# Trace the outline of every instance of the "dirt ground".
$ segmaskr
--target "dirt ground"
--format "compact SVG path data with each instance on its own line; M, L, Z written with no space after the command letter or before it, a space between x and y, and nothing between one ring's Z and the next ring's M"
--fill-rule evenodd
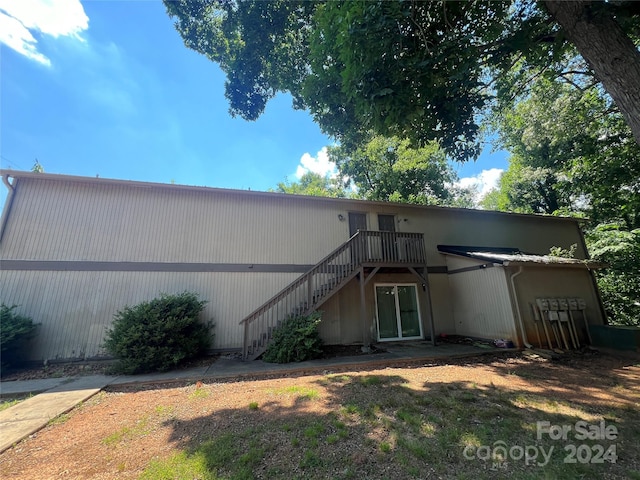
M167 458L172 452L183 450L216 432L232 433L243 431L257 420L257 414L324 415L338 408L339 400L326 380L333 374L347 375L351 377L381 375L402 379L404 388L428 392L429 385L458 384L472 385L476 388L499 388L509 392L543 394L567 405L577 402L581 404L602 405L603 411L615 408L640 409L640 358L595 354L571 357L558 361L526 357L518 355L488 356L428 364L409 365L355 372L326 371L316 375L206 383L134 386L107 389L65 415L53 420L47 427L0 455L0 477L16 479L95 479L138 478L152 460ZM299 396L282 394L288 392L314 392L318 400L301 402ZM359 457L354 453L352 457L356 463Z

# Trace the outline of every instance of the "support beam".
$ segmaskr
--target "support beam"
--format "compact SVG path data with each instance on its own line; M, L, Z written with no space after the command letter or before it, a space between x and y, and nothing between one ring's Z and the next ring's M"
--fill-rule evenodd
M412 267L408 267L408 270L420 279L425 287L426 291L426 296L427 300L430 330L431 342L434 347L436 346L435 331L432 303L431 300L431 293L427 277L420 274ZM426 273L426 266L425 271Z
M363 342L363 346L362 348L363 352L368 352L370 349L370 336L368 332L368 328L366 314L366 309L365 288L366 282L364 274L365 274L363 265L359 269L360 302L360 312L362 328Z
M365 287L373 277L380 269L382 267L375 267L373 270L365 280Z

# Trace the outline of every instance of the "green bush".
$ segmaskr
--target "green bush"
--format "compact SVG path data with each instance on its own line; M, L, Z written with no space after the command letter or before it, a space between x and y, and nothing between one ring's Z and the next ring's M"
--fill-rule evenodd
M118 359L115 369L120 372L128 374L142 373L154 371L167 371L206 353L211 341L210 326L199 322L199 316L207 302L199 300L195 293L185 292L181 294L169 295L163 294L158 298L131 307L127 306L115 315L113 324L107 334L104 346L108 352Z
M315 312L307 316L291 316L286 319L283 324L274 331L272 340L263 356L263 360L267 362L280 363L298 362L318 358L322 353L321 347L322 341L319 336L318 327L321 317L321 312Z
M22 355L24 352L24 342L31 338L35 335L37 324L34 324L31 318L17 314L13 311L19 306L15 305L10 307L2 303L0 306L0 351L2 358L2 364L5 366L18 364L22 359Z

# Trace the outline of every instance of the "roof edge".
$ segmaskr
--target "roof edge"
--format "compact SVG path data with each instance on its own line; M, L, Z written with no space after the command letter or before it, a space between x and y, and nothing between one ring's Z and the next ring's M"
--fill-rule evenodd
M274 198L293 200L303 200L316 202L341 204L383 206L387 207L392 206L408 209L428 210L445 212L450 211L473 215L490 216L505 216L511 218L545 219L551 221L566 221L578 224L583 220L572 217L553 216L533 214L526 214L455 207L450 207L431 205L421 205L404 203L375 201L349 198L341 198L299 195L272 192L232 189L216 187L174 184L95 177L87 177L64 174L23 171L8 169L0 169L0 176L7 178L42 179L53 181L125 186L139 188L178 189L186 191L197 191L224 194Z
M437 245L438 251L446 255L457 256L485 262L502 265L503 267L516 266L527 266L550 267L599 269L607 267L607 264L587 259L579 259L527 253L523 252L516 248L502 247L485 247L465 246Z

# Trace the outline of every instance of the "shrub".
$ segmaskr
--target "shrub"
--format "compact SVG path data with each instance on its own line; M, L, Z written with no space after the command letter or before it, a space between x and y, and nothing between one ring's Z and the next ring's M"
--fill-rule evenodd
M104 348L119 360L115 370L129 374L157 371L166 371L176 367L205 353L211 342L210 326L200 322L198 318L207 302L199 300L195 293L185 292L181 294L171 295L163 294L158 298L131 307L127 306L115 315L113 325L107 333Z
M22 359L20 358L24 352L24 342L33 337L37 326L31 318L17 314L13 311L19 306L15 305L10 307L2 303L0 306L0 351L2 358L2 364L6 366L19 363Z
M283 324L274 331L272 340L263 356L263 360L267 362L280 363L298 362L319 357L322 353L321 347L322 341L319 336L318 327L321 317L321 312L315 312L307 316L291 316L286 319Z

